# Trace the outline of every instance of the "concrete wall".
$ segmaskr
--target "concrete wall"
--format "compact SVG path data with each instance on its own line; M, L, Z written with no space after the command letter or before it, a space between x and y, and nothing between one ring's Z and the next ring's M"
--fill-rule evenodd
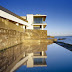
M30 26L26 28L29 29L33 29L33 25L30 24L33 24L33 14L27 14L27 20Z
M27 14L27 20L29 24L33 24L33 14Z
M26 29L33 29L33 25L30 25L29 27L28 25Z

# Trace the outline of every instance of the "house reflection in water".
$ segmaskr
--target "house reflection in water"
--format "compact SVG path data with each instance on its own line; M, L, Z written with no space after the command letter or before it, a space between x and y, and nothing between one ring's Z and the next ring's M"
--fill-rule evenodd
M29 56L28 60L26 64L27 64L27 67L34 67L43 66L47 66L46 63L45 58L47 58L45 51L41 51L41 52L29 53L33 55L31 56Z
M47 45L49 44L45 43L42 43L38 44L40 43L36 44L31 44L33 43L29 44L24 44L26 43L22 44L21 44L7 49L0 52L0 71L3 72L12 72L19 68L21 65L27 65L27 67L34 67L43 66L47 66L46 63L45 59L47 58L45 51L47 50Z
M38 44L23 44L25 49L24 55L23 56L24 58L19 61L11 70L10 72L12 72L19 68L21 65L26 65L28 67L36 67L43 66L47 66L46 63L45 57L46 59L47 57L45 52L47 49L47 43L42 43Z

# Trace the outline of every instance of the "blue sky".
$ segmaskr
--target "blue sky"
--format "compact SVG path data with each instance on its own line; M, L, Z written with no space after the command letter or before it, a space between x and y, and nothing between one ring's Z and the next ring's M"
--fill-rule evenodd
M47 16L46 20L47 24L47 27L45 28L47 31L48 35L57 36L62 36L60 35L67 36L72 35L72 0L0 0L0 5L6 8L20 16L26 16L26 14L46 14Z

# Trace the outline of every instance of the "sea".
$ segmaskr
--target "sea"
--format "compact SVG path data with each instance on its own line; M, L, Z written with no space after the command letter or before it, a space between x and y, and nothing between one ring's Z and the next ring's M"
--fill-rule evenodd
M64 40L58 40L58 42L65 42L63 43L71 44L72 46L72 36L56 36L55 38L59 39L63 39L64 37Z

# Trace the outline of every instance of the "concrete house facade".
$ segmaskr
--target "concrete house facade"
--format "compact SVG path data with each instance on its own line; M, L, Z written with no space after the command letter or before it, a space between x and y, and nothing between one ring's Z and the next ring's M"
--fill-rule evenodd
M27 14L26 18L25 16L23 16L21 17L27 20L29 25L31 26L27 27L27 29L33 29L44 30L44 28L45 28L47 24L45 23L46 15L42 15L38 14L35 15L31 14Z

